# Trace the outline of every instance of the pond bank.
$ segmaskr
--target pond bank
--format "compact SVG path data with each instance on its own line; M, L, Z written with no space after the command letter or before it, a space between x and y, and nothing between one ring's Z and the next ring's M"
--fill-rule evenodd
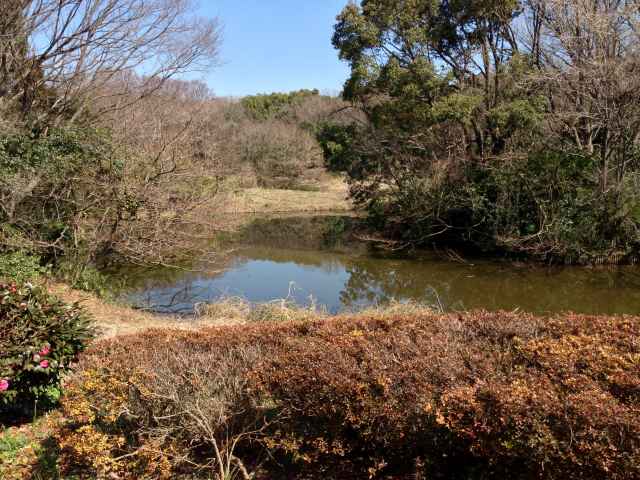
M79 302L88 314L94 319L99 332L99 338L112 338L117 336L135 334L150 329L162 328L195 331L206 327L238 325L245 325L262 322L275 322L307 320L311 321L331 317L328 313L318 308L297 306L285 300L276 301L260 304L252 304L240 298L229 298L201 306L196 314L188 316L164 315L146 311L103 299L93 294L73 289L67 285L59 283L49 283L49 291L69 303ZM394 315L432 314L433 309L427 306L413 303L393 303L385 307L369 308L358 314L364 316L384 318Z
M88 314L94 319L101 338L108 338L136 333L152 328L167 328L189 330L194 330L204 326L227 325L242 323L242 319L238 311L231 308L219 310L219 315L215 317L204 317L188 319L170 315L160 315L100 298L94 294L74 289L62 283L50 283L49 290L66 302L71 303L79 302Z

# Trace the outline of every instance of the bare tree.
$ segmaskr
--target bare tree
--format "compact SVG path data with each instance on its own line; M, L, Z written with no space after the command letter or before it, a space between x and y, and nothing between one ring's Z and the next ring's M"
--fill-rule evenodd
M621 182L630 164L638 159L636 153L640 139L640 103L637 98L640 87L640 0L529 0L528 5L531 15L529 43L535 58L542 64L537 77L548 89L551 106L551 118L549 124L560 135L570 139L575 146L586 155L599 157L601 192L607 192L612 181Z
M166 253L188 247L195 248L200 234L216 227L210 216L212 208L209 204L216 195L221 181L220 159L217 150L217 126L211 112L216 106L211 93L204 83L193 81L168 80L152 95L132 103L132 99L123 96L124 103L129 103L128 107L101 117L101 124L108 127L114 141L124 153L123 174L124 181L123 190L135 194L137 209L132 217L131 202L121 202L119 211L115 215L102 217L100 227L103 248L117 250L134 263L163 263Z
M188 449L185 456L170 459L175 464L185 463L209 473L217 480L239 478L246 480L254 478L249 468L238 455L238 446L252 444L258 445L265 429L277 421L277 416L268 419L269 407L268 401L250 392L246 373L260 360L260 349L256 347L233 347L217 352L197 351L186 344L182 349L167 350L163 348L151 349L150 354L158 360L153 363L156 367L145 385L145 393L134 391L131 399L132 413L141 423L139 433L159 444L177 440L183 442ZM253 458L251 464L255 466L260 463L258 458Z
M3 13L0 22L0 98L11 104L17 102L24 117L35 112L58 123L65 117L73 122L99 96L110 101L101 103L102 109L120 108L155 91L168 79L187 72L210 67L216 58L221 38L218 20L205 20L196 16L193 0L0 0L0 7Z

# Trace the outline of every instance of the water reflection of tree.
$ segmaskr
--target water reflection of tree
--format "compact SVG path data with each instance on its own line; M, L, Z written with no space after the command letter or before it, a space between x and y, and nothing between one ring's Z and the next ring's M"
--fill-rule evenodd
M232 242L240 245L249 246L299 250L314 250L318 251L333 250L345 250L362 249L363 245L351 241L353 230L357 220L347 216L337 216L330 215L326 216L291 217L279 218L256 219L243 228Z
M135 306L140 309L159 313L184 314L189 314L194 312L195 308L198 303L207 303L213 300L211 293L207 287L197 285L190 279L182 279L173 285L165 287L158 287L150 289L141 293L130 295L130 299L134 301Z
M436 303L437 299L434 286L430 284L424 276L418 275L410 269L404 268L400 265L394 265L387 261L350 262L345 267L349 277L340 296L341 303L347 307L352 307L364 304L384 304L394 300L402 301L409 300L425 303Z
M239 251L239 257L244 262L259 260L283 264L286 263L293 263L300 266L314 268L330 274L338 272L343 270L345 264L348 260L348 256L340 254L331 254L324 252L313 251L264 247L250 247Z

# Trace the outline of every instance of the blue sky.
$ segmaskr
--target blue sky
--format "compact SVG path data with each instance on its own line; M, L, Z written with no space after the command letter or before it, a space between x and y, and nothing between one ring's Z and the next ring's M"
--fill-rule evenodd
M339 92L348 74L348 66L338 59L337 52L331 45L331 35L336 16L346 4L348 0L201 0L202 14L209 17L218 16L223 24L224 38L221 53L222 64L204 77L217 96L236 96L277 91L289 91L304 88L317 88L323 91Z

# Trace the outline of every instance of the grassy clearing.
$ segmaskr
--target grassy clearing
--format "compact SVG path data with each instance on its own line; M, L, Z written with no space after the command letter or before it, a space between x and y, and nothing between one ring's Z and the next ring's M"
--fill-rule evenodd
M348 186L342 177L328 174L324 174L318 184L307 190L296 190L255 188L234 188L220 194L216 199L216 209L224 213L282 213L305 212L349 211L353 208L351 203L348 199Z

